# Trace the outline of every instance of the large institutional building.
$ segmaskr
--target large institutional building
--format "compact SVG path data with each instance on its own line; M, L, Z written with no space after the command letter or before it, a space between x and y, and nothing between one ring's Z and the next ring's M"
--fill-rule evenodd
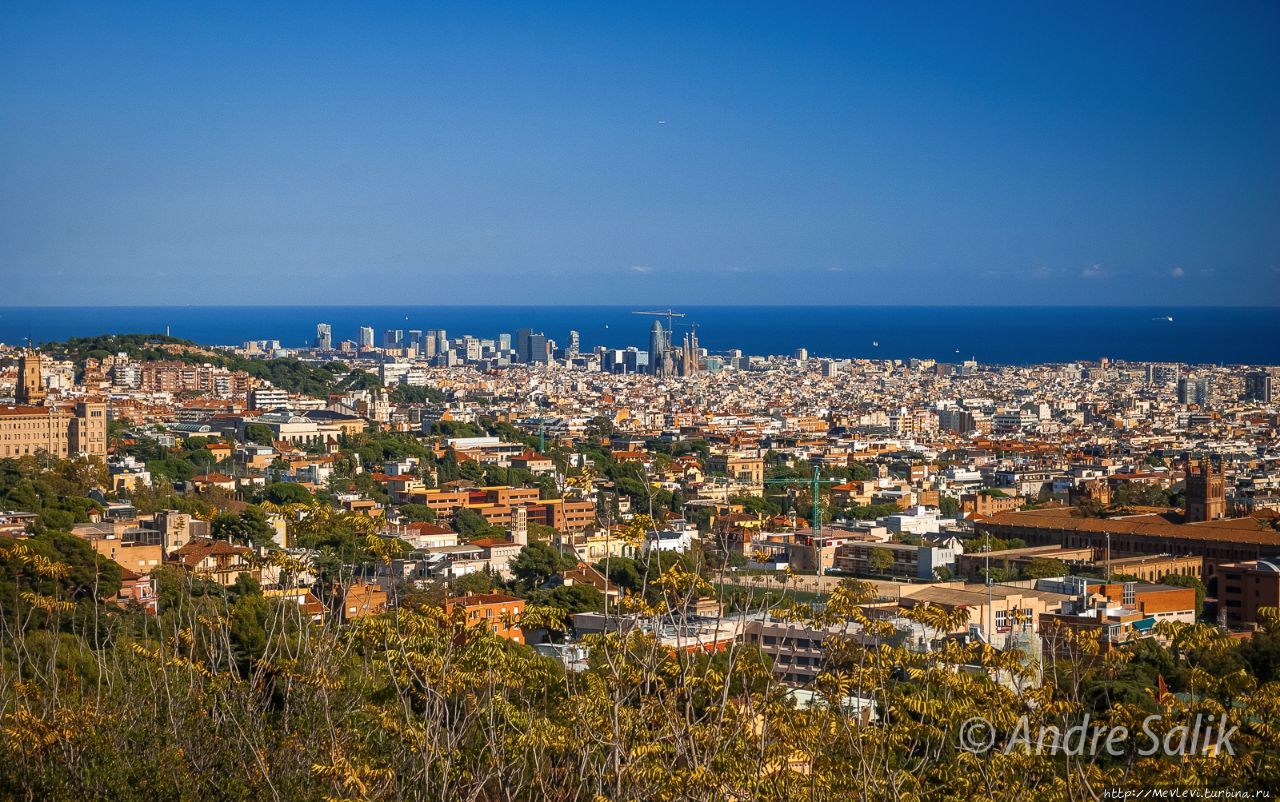
M30 351L21 356L14 405L0 405L0 458L15 457L45 453L62 458L83 455L105 456L107 444L107 415L105 403L82 401L71 404L45 404L46 395L41 375L41 359L38 353Z

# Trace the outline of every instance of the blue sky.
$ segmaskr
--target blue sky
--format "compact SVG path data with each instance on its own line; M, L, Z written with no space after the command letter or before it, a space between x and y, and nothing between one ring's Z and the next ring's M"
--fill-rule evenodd
M1280 5L1274 2L1045 4L522 3L73 4L9 2L0 35L0 305L76 303L886 303L1280 304Z

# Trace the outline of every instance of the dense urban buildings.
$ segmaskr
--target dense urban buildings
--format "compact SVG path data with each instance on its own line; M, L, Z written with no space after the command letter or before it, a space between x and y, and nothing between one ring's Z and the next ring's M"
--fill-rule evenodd
M301 626L366 639L387 621L409 621L426 610L453 647L492 640L576 674L590 674L614 641L677 656L755 654L769 679L802 704L815 704L835 672L848 671L850 650L898 649L906 660L936 661L951 648L969 649L963 670L1007 687L1013 676L978 657L988 647L1025 682L1039 682L1089 649L1137 655L1174 648L1188 630L1265 644L1280 603L1280 411L1268 390L1272 367L1097 361L1020 366L904 360L710 353L677 311L652 312L647 348L595 348L574 329L561 342L530 327L473 336L430 327L385 329L376 344L374 320L337 342L331 326L318 322L311 348L290 349L271 339L213 348L156 336L0 350L0 550L63 536L119 570L101 599L122 614L169 620L177 581L239 609L235 634L270 609ZM848 692L840 703L860 728L883 723L882 687Z

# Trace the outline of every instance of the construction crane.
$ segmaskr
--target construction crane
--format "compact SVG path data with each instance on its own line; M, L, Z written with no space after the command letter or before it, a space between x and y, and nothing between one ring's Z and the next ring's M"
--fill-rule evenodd
M685 313L675 312L669 308L665 310L647 311L635 311L631 314L651 316L664 317L668 319L667 333L671 332L673 325L673 319L678 317L682 318L687 316Z
M820 488L822 484L836 484L843 480L821 478L820 466L815 459L813 466L813 471L811 479L790 478L765 480L765 484L782 485L810 485L812 494L812 510L811 525L814 554L814 560L818 577L822 577L824 573L818 540L821 530L820 507Z

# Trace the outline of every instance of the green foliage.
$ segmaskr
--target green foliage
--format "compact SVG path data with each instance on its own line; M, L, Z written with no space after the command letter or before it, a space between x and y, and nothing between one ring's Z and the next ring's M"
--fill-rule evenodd
M418 504L405 504L398 507L399 513L410 521L421 522L434 522L436 518L435 512L429 506Z
M980 552L984 553L1026 548L1025 540L1018 538L1011 538L1005 539L984 534L980 534L965 541L965 547L966 553Z
M423 601L335 627L312 625L293 602L267 599L247 580L222 590L162 568L157 577L164 603L157 617L98 604L99 617L79 621L1 614L6 635L0 649L6 682L0 684L0 797L7 799L393 799L420 800L508 799L827 800L854 799L1093 799L1117 787L1274 788L1280 774L1270 757L1280 716L1280 688L1254 683L1248 671L1275 672L1280 612L1266 616L1252 644L1201 626L1168 625L1168 648L1153 640L1122 644L1104 658L1082 641L1076 654L1046 650L1043 685L1021 666L1021 655L954 643L927 651L833 635L826 638L804 701L777 680L773 658L744 643L713 653L673 650L644 629L591 637L589 665L580 674L494 634L489 620L470 621ZM1119 756L1081 761L1032 750L973 754L955 747L961 724L979 715L992 718L1005 737L1024 715L1031 732L1082 720L1106 728L1138 722L1154 711L1180 725L1202 712L1235 728L1234 753L1166 760L1140 757L1141 737L1121 743ZM855 605L860 586L843 582L817 611L807 595L781 588L758 594L804 628L868 620ZM586 588L564 587L534 594L522 620L527 635L601 601ZM672 556L660 580L673 588L687 564ZM877 724L860 723L858 699L874 700ZM744 596L726 598L734 609L760 608ZM1160 696L1161 679L1179 698Z
M309 504L315 501L313 494L305 487L295 482L274 482L263 489L262 495L263 499L275 504Z
M560 586L550 590L539 590L530 595L530 602L563 610L567 614L598 611L602 611L605 606L604 594L592 586L576 584L569 586Z
M319 366L293 358L280 358L268 360L238 360L234 366L256 377L270 382L273 386L291 393L322 397L340 388L339 378L348 372L347 366L339 362L330 362Z
M0 459L0 510L12 510L37 513L36 530L68 530L75 524L89 522L89 512L102 508L100 504L86 496L90 492L106 483L106 469L102 461L60 460L47 462L36 457L24 457L19 459Z
M387 461L404 459L408 457L427 458L431 453L430 449L417 438L410 434L391 432L365 432L350 436L345 436L338 441L341 448L354 454L364 466L379 467Z
M893 566L895 561L893 554L890 550L882 548L871 548L868 553L868 563L869 567L878 572L888 572Z
M514 576L528 587L538 587L560 571L575 566L577 561L568 557L549 544L535 541L523 547L519 553L510 563L509 567Z
M1204 602L1207 595L1207 587L1201 580L1193 576L1180 574L1166 574L1160 579L1160 583L1176 587L1193 588L1195 592L1195 613L1198 619L1203 613Z
M741 505L746 513L762 515L769 519L783 512L781 506L768 498L757 496L739 495L733 497L729 500L729 504Z
M455 594L476 593L491 593L498 587L498 579L496 575L486 570L472 573L455 578L451 582L451 586Z
M455 509L452 515L452 523L455 530L463 540L473 540L488 537L501 537L505 531L500 527L489 524L482 514L473 509L460 507Z
M273 547L276 530L268 521L263 510L257 506L251 505L238 514L229 512L219 513L211 523L211 533L213 537L231 542L237 545L259 547Z
M1120 507L1133 506L1168 507L1173 506L1172 499L1173 494L1168 490L1153 484L1138 482L1125 482L1118 485L1112 494L1112 505Z
M87 541L64 532L45 531L27 539L0 538L0 621L8 622L5 641L13 637L17 628L42 625L53 631L74 631L86 633L93 643L106 634L100 627L102 612L96 600L113 597L120 589L123 571L117 563L98 554ZM47 569L52 565L60 566L57 572ZM0 644L0 655L5 648Z
M247 423L244 428L244 434L245 440L249 442L267 446L271 446L274 441L274 432L271 427L265 424L257 423Z
M448 394L440 388L429 386L411 386L401 383L393 388L390 395L391 402L402 404L435 404L442 403L447 400Z
M1050 558L1037 557L1032 559L1023 571L1025 578L1030 579L1039 579L1065 576L1070 573L1069 567L1061 560Z
M594 567L606 576L611 583L621 589L630 593L640 593L643 589L646 577L646 567L632 558L624 557L612 557L607 561L597 562Z
M959 501L955 497L943 495L939 501L939 512L941 517L946 518L956 518L960 516L961 510Z

